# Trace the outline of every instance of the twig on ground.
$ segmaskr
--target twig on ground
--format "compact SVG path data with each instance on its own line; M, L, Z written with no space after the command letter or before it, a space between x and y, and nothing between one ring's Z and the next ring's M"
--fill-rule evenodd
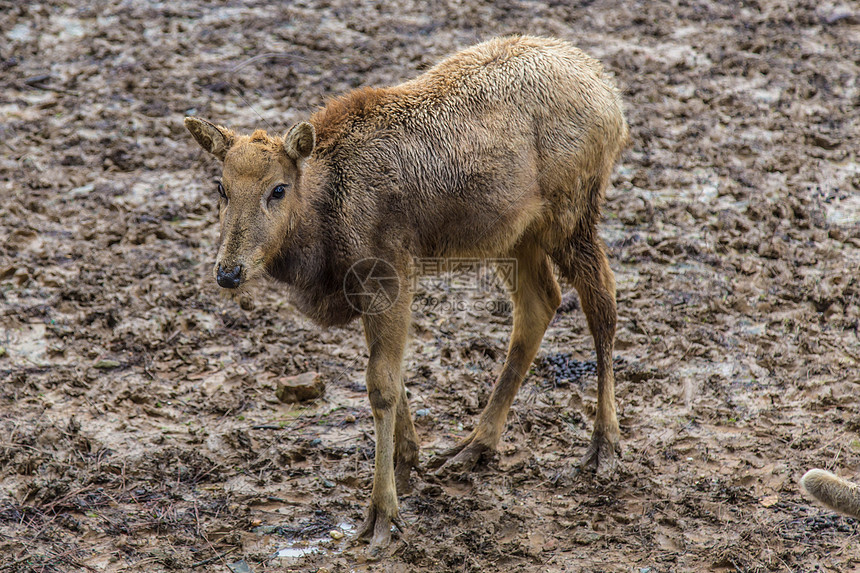
M220 554L199 562L193 563L190 567L191 569L206 565L213 562L217 561L228 555L232 553L238 549L238 547L234 547Z

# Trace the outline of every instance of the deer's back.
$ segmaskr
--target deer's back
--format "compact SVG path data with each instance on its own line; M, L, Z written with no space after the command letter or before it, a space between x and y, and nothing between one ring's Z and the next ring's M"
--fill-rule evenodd
M510 236L514 239L545 211L569 211L573 219L580 217L590 191L575 180L590 181L612 164L628 138L618 92L598 62L564 41L543 38L513 37L491 40L455 54L414 79L390 88L364 88L332 101L310 119L317 130L317 149L314 156L336 202L365 203L368 211L382 210L381 217L390 216L405 230L410 230L417 255L504 251ZM366 224L379 227L373 217Z

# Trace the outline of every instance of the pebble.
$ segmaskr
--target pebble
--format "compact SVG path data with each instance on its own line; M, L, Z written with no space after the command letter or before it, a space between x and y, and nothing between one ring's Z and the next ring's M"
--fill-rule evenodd
M245 560L241 560L236 562L227 564L228 569L233 573L252 573L252 570Z
M292 403L319 398L325 392L325 384L318 372L307 372L300 375L280 378L277 382L276 396L281 402Z
M339 540L344 537L344 533L338 529L334 529L329 532L330 537L335 540Z
M416 410L415 415L417 417L425 417L430 415L430 409L424 408Z
M278 526L270 525L260 525L252 529L253 533L260 535L268 535L273 534L278 532Z
M326 479L327 480L323 480L322 485L327 488L332 488L336 487L336 484L335 483L331 481Z
M347 414L344 419L345 422L348 423L353 423L356 421L356 417L352 414Z

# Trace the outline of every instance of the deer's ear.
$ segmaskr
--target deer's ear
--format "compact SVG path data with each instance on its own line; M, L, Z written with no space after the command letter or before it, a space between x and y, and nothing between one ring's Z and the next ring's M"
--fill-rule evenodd
M293 126L284 137L283 147L286 154L296 161L300 161L310 156L315 146L315 129L309 122L302 122Z
M207 121L194 117L185 117L184 124L201 147L221 161L223 162L228 150L232 147L235 137L232 131L224 127L215 125Z

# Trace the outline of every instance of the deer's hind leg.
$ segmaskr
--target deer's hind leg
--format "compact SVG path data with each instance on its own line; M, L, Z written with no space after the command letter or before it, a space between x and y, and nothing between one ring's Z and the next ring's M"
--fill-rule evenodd
M492 393L475 429L464 439L452 448L439 454L429 463L430 467L440 467L440 473L457 473L471 470L483 454L495 450L504 428L509 410L519 388L540 346L543 336L561 301L560 290L547 254L534 240L527 238L515 247L512 254L516 262L516 274L507 281L514 305L513 330L504 366L497 380Z
M597 411L591 443L580 465L604 472L611 472L615 467L620 449L620 434L616 411L614 377L612 361L614 339L617 319L615 295L615 280L601 241L594 225L585 225L580 227L553 250L552 257L558 265L563 276L572 282L578 293L596 349L598 396Z

